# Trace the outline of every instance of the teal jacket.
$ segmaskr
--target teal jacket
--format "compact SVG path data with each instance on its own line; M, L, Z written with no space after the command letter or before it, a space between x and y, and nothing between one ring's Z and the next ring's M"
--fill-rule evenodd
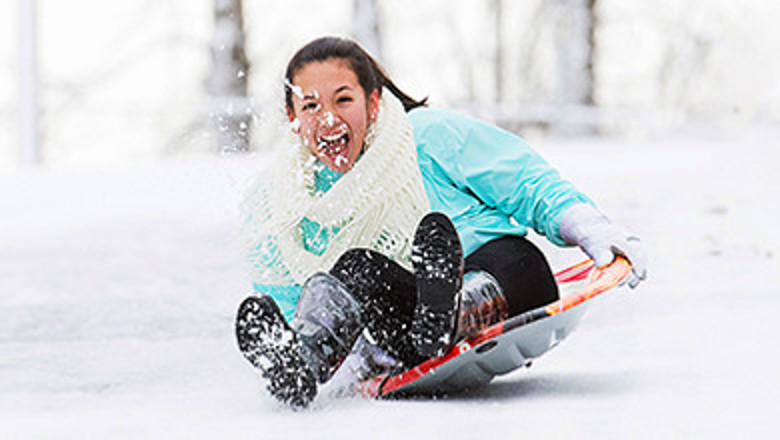
M508 235L525 236L530 228L545 236L556 245L566 245L559 232L562 215L572 204L592 202L569 182L565 180L520 137L497 127L449 110L418 108L410 112L409 116L413 126L419 165L432 211L443 212L451 218L458 232L466 256L491 240ZM297 285L285 286L255 284L255 290L271 295L279 305L286 319L291 319L300 296L301 287ZM303 223L304 245L310 252L322 252L322 246L327 246L327 237L313 235L319 228L308 228ZM323 167L315 176L317 191L327 191L341 176Z
M567 208L576 203L591 203L588 198L565 180L520 137L497 127L452 111L422 108L411 111L409 115L413 125L419 164L432 210L446 213L456 225L466 256L487 242L505 235L526 235L530 227L558 246L566 245L559 232L562 215Z

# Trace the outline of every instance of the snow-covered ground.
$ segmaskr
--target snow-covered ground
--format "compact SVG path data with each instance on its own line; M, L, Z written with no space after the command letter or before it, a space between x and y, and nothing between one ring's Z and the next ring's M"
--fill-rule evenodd
M739 134L677 137L639 143L598 140L537 142L539 151L594 198L613 219L643 237L651 257L650 279L635 292L623 288L597 299L576 334L528 368L503 377L484 388L446 399L393 401L318 400L311 411L294 412L281 408L265 395L253 371L236 350L232 332L234 310L250 287L242 265L235 210L244 179L262 166L262 158L204 158L102 169L30 169L0 176L0 438L388 438L770 438L780 390L780 319L778 199L780 192L778 130L754 129ZM577 251L546 248L556 267L581 258Z

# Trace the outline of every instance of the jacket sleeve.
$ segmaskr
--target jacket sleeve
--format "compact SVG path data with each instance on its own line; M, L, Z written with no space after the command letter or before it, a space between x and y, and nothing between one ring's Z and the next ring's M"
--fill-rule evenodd
M566 180L520 137L498 127L452 112L447 112L445 117L440 117L435 123L428 126L440 147L435 149L438 157L436 161L459 190L471 193L485 205L515 219L520 224L531 228L557 245L567 245L560 235L560 223L564 212L571 206L578 203L592 203L587 197Z

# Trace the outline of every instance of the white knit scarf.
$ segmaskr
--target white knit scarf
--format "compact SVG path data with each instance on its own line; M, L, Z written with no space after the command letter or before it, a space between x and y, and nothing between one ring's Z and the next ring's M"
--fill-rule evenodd
M249 222L250 244L250 259L254 265L253 282L264 284L302 283L314 272L327 271L346 250L357 247L369 248L381 252L407 268L411 267L411 240L417 223L430 209L418 165L412 126L399 100L385 89L382 95L378 117L369 130L363 154L350 170L345 174L325 193L313 191L316 159L297 137L294 148L287 147L287 154L281 154L271 170L270 179L249 194L256 199L244 206L255 212L248 212L245 220ZM328 230L336 229L338 233L331 237L324 252L318 255L304 249L301 222L305 218Z

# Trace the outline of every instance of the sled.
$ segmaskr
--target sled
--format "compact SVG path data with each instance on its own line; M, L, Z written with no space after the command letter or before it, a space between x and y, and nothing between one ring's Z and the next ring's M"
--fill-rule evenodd
M494 325L456 344L443 356L430 359L417 366L397 374L378 375L361 383L361 393L366 397L380 398L413 395L437 395L446 394L487 384L497 376L505 374L524 366L529 366L532 361L556 346L573 331L587 309L587 301L620 284L630 273L631 267L626 259L619 257L606 268L597 269L590 259L555 274L561 298L552 303L510 318Z

